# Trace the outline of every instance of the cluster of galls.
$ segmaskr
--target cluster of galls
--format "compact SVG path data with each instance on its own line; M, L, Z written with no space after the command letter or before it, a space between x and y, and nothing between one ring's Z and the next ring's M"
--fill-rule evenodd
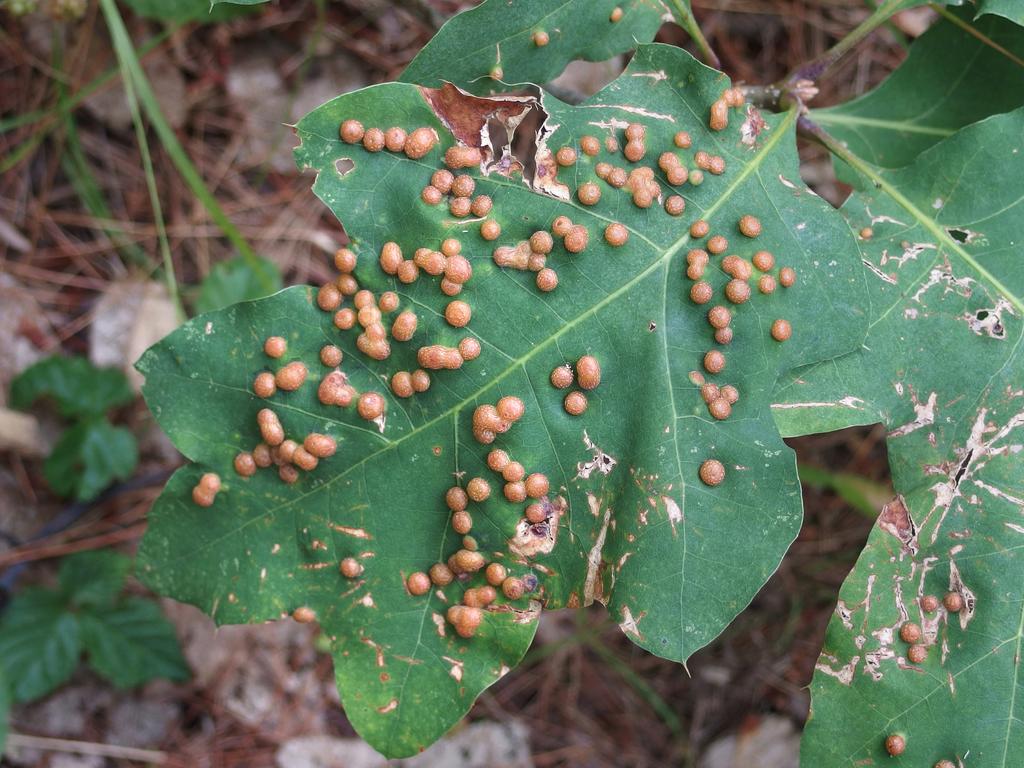
M652 167L640 166L631 170L604 161L594 164L594 175L614 189L624 189L631 194L633 202L637 207L646 209L662 198L662 190ZM674 150L660 153L658 164L669 184L674 187L689 183L695 186L700 185L704 179L702 168L718 175L725 171L725 163L721 157L711 156L706 152L697 152L694 159L699 168L688 170ZM641 123L631 123L624 129L626 143L622 151L626 161L638 164L647 155L646 129ZM577 187L576 196L580 203L587 206L596 205L602 198L602 188L593 181L585 181ZM606 240L615 247L624 244L628 231L620 224L613 224L606 231ZM595 136L587 135L580 138L580 148L585 155L596 157L601 151L601 143ZM573 165L577 160L576 150L570 146L563 146L555 154L555 163L564 167ZM679 216L685 211L685 201L680 195L669 195L664 202L664 208L670 215ZM687 131L679 131L673 139L677 148L690 148L693 140ZM619 142L610 135L605 142L605 150L612 155L619 151Z
M426 572L418 571L406 577L406 587L411 595L420 596L427 594L433 586L442 589L456 581L466 584L482 571L486 584L465 588L460 604L449 607L445 617L460 637L469 638L475 634L483 619L483 611L498 599L500 593L510 601L518 600L536 587L536 578L530 574L522 578L509 575L507 567L496 561L489 562L480 551L476 539L470 535L473 523L468 507L470 502L482 503L492 495L490 485L484 478L474 477L464 487L453 486L446 492L445 501L452 515L451 522L454 531L463 536L462 546L444 562L435 563ZM546 478L543 492L547 493ZM491 451L492 455L505 452Z
M418 596L428 593L433 586L443 588L457 580L466 584L482 570L487 584L465 588L460 605L449 607L446 617L459 636L469 638L475 634L482 620L484 610L502 595L510 601L518 600L537 587L537 580L532 574L521 577L509 575L507 567L498 561L489 562L479 551L478 542L471 535L473 520L469 510L470 503L480 504L488 500L492 493L491 485L484 477L472 477L464 487L454 486L446 491L445 502L451 513L451 528L462 537L462 547L444 562L435 563L425 572L415 572L407 577L406 586L410 594ZM537 472L529 474L521 463L512 459L505 450L495 449L488 453L487 466L504 480L503 494L508 503L519 504L533 498L525 511L525 518L532 524L542 523L554 512L548 496L551 484L545 474ZM523 417L526 410L522 400L514 396L504 396L494 404L481 404L473 412L473 434L480 443L489 444Z
M490 196L483 194L473 196L477 184L471 175L465 174L455 174L451 171L478 167L483 158L479 148L456 144L445 151L444 161L448 168L439 169L432 174L429 182L421 191L421 198L424 203L433 206L440 205L447 197L449 214L457 218L465 218L471 216L481 220L480 233L484 240L493 240L500 236L501 226L492 218L486 218L493 208L493 202Z
M323 285L318 294L318 306L325 311L334 312L334 324L341 330L350 330L358 324L362 330L356 341L357 348L372 359L385 360L392 354L389 332L383 322L383 314L397 311L400 302L398 294L389 290L378 297L370 291L359 288L353 274L358 258L349 248L342 248L335 254L335 265L341 273L337 281ZM387 241L381 248L379 262L381 269L405 284L415 283L422 271L429 275L441 277L440 290L448 296L458 295L472 276L472 265L461 253L461 242L450 237L442 242L440 249L418 248L412 259L405 259L399 244ZM417 359L421 368L413 371L398 371L391 376L390 387L395 396L405 398L427 391L432 383L428 370L459 369L465 361L475 359L481 352L480 342L467 336L455 347L425 345L417 350ZM335 371L328 375L321 384L320 399L324 404L348 406L356 394L343 372ZM390 326L390 339L400 343L412 340L418 327L418 316L410 309L396 315ZM452 300L443 314L451 327L462 328L468 324L472 314L470 304L461 300ZM359 402L360 416L373 420L383 415L386 403L380 393L364 393ZM344 297L354 294L353 307L340 307Z
M729 122L729 109L741 107L745 102L744 93L738 88L730 88L723 91L722 95L710 106L709 127L715 131L721 131L727 129Z
M421 199L430 206L442 204L447 194L449 213L456 218L464 218L470 216L481 219L487 216L493 205L492 199L487 195L481 194L474 197L475 179L467 174L454 175L449 169L439 169L432 174L430 182L421 192ZM479 149L471 147L458 146L450 149L445 157L451 156L452 151L470 153L469 159L479 164L481 157ZM462 167L462 156L457 154L455 162L460 164L452 167Z
M554 238L560 238L566 252L578 255L589 245L589 232L585 226L573 223L569 216L561 215L553 221L549 232L542 230L534 232L528 239L511 246L499 246L493 253L494 262L502 268L535 271L537 288L544 292L554 291L558 284L558 274L546 264L554 244ZM641 208L648 208L662 198L662 190L652 167L640 166L629 170L604 161L595 163L594 170L596 177L614 189L624 189L630 193L634 204ZM705 170L715 174L725 173L724 159L699 150L693 157L698 167L689 171L674 151L665 151L659 156L658 164L673 187L689 183L695 186L703 183ZM645 125L631 122L624 130L625 145L621 152L629 163L640 163L647 154ZM595 180L586 180L576 188L576 198L584 206L595 206L602 200L602 188ZM613 222L605 226L604 240L613 247L621 247L629 240L629 229L621 223ZM578 161L579 155L575 146L565 145L555 151L554 160L559 167L571 167ZM602 142L594 136L586 135L580 138L579 149L587 157L597 157L602 151ZM674 216L680 216L685 210L685 200L679 195L669 195L664 202L665 211ZM481 227L481 234L488 240L497 238L502 230L488 219ZM680 131L673 137L676 148L690 149L693 139L687 131ZM603 149L611 155L620 151L619 143L615 136L607 136ZM456 147L448 151L475 152L473 159L479 163L479 152L472 148Z
M362 418L372 421L382 417L387 403L380 393L370 391L358 394L342 371L334 370L323 378L318 387L318 399L323 404L347 408L358 395L357 411ZM302 361L293 361L286 364L275 373L261 372L254 378L253 391L259 397L265 399L275 395L277 390L294 391L300 388L308 378L308 368ZM366 345L378 337L375 332L380 324L381 311L376 304L374 295L368 291L356 291L355 303L359 310L360 321L366 323L364 332L357 341L357 346L365 353L372 356L373 349L367 350ZM320 361L325 367L336 368L344 357L341 349L334 345L326 345L320 349ZM264 351L270 357L276 359L283 357L288 350L285 338L273 336L265 340ZM337 311L335 324L339 327L351 327L356 321L356 313L348 308ZM381 296L380 307L392 311L397 307L398 298L396 294L389 292ZM322 288L317 299L321 307L328 311L338 305L324 301L324 292ZM347 318L339 324L337 320L342 313L351 313L351 323ZM367 332L375 334L372 338Z
M210 507L214 503L216 495L221 487L221 480L218 474L212 473L205 473L200 478L197 484L192 490L192 500L198 505L204 507Z
M512 459L506 451L499 449L490 450L487 459L488 467L496 473L500 474L505 482L503 492L506 499L512 503L522 503L528 498L539 500L546 497L550 489L550 482L546 475L537 472L526 475L526 471L521 463ZM546 508L541 505L542 514L538 520L538 509L532 515L528 506L526 516L532 524L548 518ZM531 507L538 506L531 503Z
M386 274L396 276L404 285L413 283L419 278L421 270L430 276L441 277L439 285L441 291L447 296L455 296L461 293L463 287L472 277L473 272L471 263L461 253L461 242L454 238L447 238L441 244L440 251L422 247L415 250L412 260L405 259L399 245L393 242L386 242L381 250L379 261L381 268Z
M912 663L919 664L926 660L928 652L928 646L922 642L923 634L920 626L913 622L906 622L900 628L899 634L902 641L908 644L907 657ZM956 592L949 592L943 597L942 604L948 613L957 613L963 609L964 605L963 596ZM933 595L924 595L919 602L922 610L926 613L933 613L939 609L939 600Z
M928 647L923 641L924 637L921 627L916 623L907 621L901 625L899 631L900 640L909 645L907 652L907 659L914 664L921 664L927 659ZM884 747L889 755L898 756L903 754L907 747L907 736L903 733L891 733L885 738ZM957 592L949 592L943 598L941 602L948 613L956 614L963 610L965 604L963 595ZM933 594L920 597L919 604L924 613L933 613L939 609L940 601ZM954 763L946 758L935 763L934 768L955 768Z
M337 449L336 441L329 436L318 433L310 433L303 438L301 444L294 440L286 438L284 428L275 412L267 407L257 412L257 423L262 439L251 452L242 452L236 455L234 462L235 471L242 477L252 476L258 468L266 468L276 464L281 481L291 484L299 479L299 470L310 472L318 466L319 460L334 455Z
M339 129L340 138L345 142L351 144L361 143L366 151L376 153L385 149L394 153L404 153L409 159L421 159L438 143L439 139L434 129L426 127L417 128L410 133L399 127L392 127L385 130L374 127L366 129L360 121L352 119L344 120Z
M333 455L337 447L334 438L317 433L306 435L301 443L286 438L284 429L276 413L267 407L257 412L257 424L263 441L250 450L235 455L234 468L238 476L247 477L254 475L257 469L276 465L281 479L289 484L299 479L299 470L310 471L316 468L320 459ZM253 384L253 392L259 397L265 399L272 397L279 390L296 391L304 384L308 376L308 367L302 361L290 361L273 373L264 371L256 375ZM318 388L319 399L323 404L348 406L357 395L339 370L325 376ZM376 393L365 393L359 397L358 410L361 416L368 419L378 418L383 412L383 399ZM266 338L263 347L265 354L272 359L280 359L287 354L287 341L278 335ZM326 345L320 349L320 360L326 367L335 367L341 363L344 353L335 345Z
M778 283L787 288L795 283L797 273L790 267L781 268L776 279L770 272L776 264L773 255L765 250L759 250L752 257L752 263L734 254L724 256L719 263L719 268L730 277L723 290L725 301L734 306L745 304L753 296L750 284L755 269L760 273L757 282L759 292L765 295L773 293ZM693 281L689 293L691 301L699 305L709 304L714 298L715 291L711 284L703 278L712 258L725 252L729 247L728 239L722 234L711 235L709 222L698 220L691 224L690 235L696 239L707 238L704 248L693 248L686 254L687 277ZM720 387L706 382L697 374L702 396L708 406L709 413L716 419L728 419L732 406L739 398L739 392L730 385ZM732 319L734 310L723 304L717 304L707 311L707 321L713 330L715 342L727 346L733 339ZM703 369L712 376L722 373L726 366L726 358L723 352L713 348L704 355ZM743 215L737 225L741 234L750 239L758 237L762 230L761 222L753 215ZM772 338L780 342L790 339L792 328L787 320L780 318L774 321L769 332Z
M482 444L489 444L493 443L497 435L506 433L523 415L526 407L520 398L513 396L501 397L495 405L483 404L474 409L472 420L473 437Z
M588 396L582 390L589 391L595 389L601 382L601 366L596 357L589 355L584 355L575 363L575 369L568 363L559 366L552 370L549 378L552 385L557 389L568 389L576 383L580 389L575 389L567 393L563 401L563 409L572 416L580 416L585 412L589 404Z
M417 249L412 260L404 260L399 246L393 242L386 243L381 250L380 263L382 270L387 274L396 275L401 282L410 283L418 279L420 270L431 276L441 277L439 287L446 296L455 296L460 294L465 284L471 279L473 271L470 263L461 253L461 244L456 238L447 238L442 242L440 250L421 248ZM474 338L468 337L461 340L458 347L450 348L437 345L424 346L418 350L418 363L426 369L458 369L465 361L475 359L480 353L480 343ZM453 300L445 307L444 316L451 327L461 328L467 326L473 314L467 301ZM413 313L407 311L404 324L397 322L391 333L397 341L409 341L416 328L416 319Z
M528 270L536 273L535 281L538 289L543 292L552 292L558 286L558 275L553 269L547 266L547 259L554 247L554 236L560 238L566 251L570 253L580 253L586 248L589 241L589 233L585 226L574 223L565 215L558 217L552 222L551 233L544 230L535 231L528 239L520 242L513 246L499 246L493 253L493 259L496 265L500 267L520 270Z

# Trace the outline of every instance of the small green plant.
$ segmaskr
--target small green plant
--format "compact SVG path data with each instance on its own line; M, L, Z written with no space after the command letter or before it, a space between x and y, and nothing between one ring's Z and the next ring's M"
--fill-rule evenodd
M263 258L250 259L236 257L226 261L217 263L201 284L195 299L195 310L199 313L220 309L235 303L261 298L281 289L283 285L279 266Z
M83 501L93 499L115 480L128 479L136 467L138 456L135 438L128 429L111 424L107 416L109 410L133 401L134 395L124 374L120 370L96 368L86 358L51 356L31 366L14 379L11 386L11 403L17 409L27 409L38 400L53 402L60 416L69 423L44 464L44 474L52 490L59 495Z
M77 668L84 653L88 666L99 676L120 688L134 687L156 678L186 680L190 674L173 629L154 600L123 594L125 580L131 568L131 559L112 551L90 551L67 556L60 563L57 587L29 587L18 592L0 618L0 682L0 737L6 728L5 704L10 701L27 702L42 698L67 681Z

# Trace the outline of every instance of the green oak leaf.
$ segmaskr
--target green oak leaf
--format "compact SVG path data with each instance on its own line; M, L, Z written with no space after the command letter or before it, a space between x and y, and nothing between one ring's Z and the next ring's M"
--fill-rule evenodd
M39 399L50 399L57 405L60 414L67 418L90 417L101 416L112 408L133 401L134 395L124 374L119 370L112 368L97 368L84 357L51 356L32 365L16 377L11 384L11 404L17 409L26 409Z
M132 561L130 557L111 550L92 550L69 555L61 559L59 571L59 582L66 600L78 607L93 607L106 608L112 606L123 588L127 576L131 569Z
M602 61L651 41L665 20L671 20L671 14L660 0L520 0L513 4L503 0L486 0L481 4L450 19L410 63L401 76L402 81L433 87L452 82L474 93L485 95L508 90L502 83L545 83L561 74L567 64L573 60ZM536 32L547 33L548 43L537 46L533 36ZM622 11L621 19L612 22L612 13L617 8Z
M52 490L59 495L84 500L94 499L115 480L124 480L131 476L138 462L138 450L134 436L128 429L114 426L102 419L91 419L72 426L63 433L43 466L44 474Z
M80 617L82 644L88 655L88 662L94 671L117 686L123 688L137 686L156 678L186 680L190 675L189 667L182 654L173 625L164 616L158 604L148 599L127 597L117 604L100 610L83 611Z
M779 372L859 348L866 330L864 282L853 237L839 215L800 183L794 129L798 114L762 115L754 107L735 109L728 129L714 134L707 127L709 106L730 83L675 47L641 45L624 74L606 89L575 108L553 99L487 99L400 83L372 86L326 103L299 122L298 162L319 172L313 189L343 222L358 258L358 285L377 293L392 289L420 321L411 343L393 342L390 359L374 361L357 350L355 331L340 332L305 287L197 317L143 355L144 394L157 419L191 463L176 474L154 506L140 552L140 574L153 589L204 608L220 623L260 622L310 608L332 645L339 688L348 718L363 737L388 756L412 755L439 737L467 711L477 695L518 662L531 642L539 609L603 602L633 641L659 655L681 661L712 640L763 586L799 529L802 509L794 456L778 435L768 403ZM764 248L798 271L798 283L733 307L735 339L723 348L728 368L716 381L737 386L741 395L727 421L712 419L693 375L715 343L705 307L690 302L686 251L702 244L688 229L699 217L730 241L729 252L747 257ZM415 598L405 590L404 577L449 557L460 546L444 502L446 488L475 476L492 483L491 498L470 507L479 551L538 584L527 598L493 604L476 636L462 641L444 622L445 609L481 577ZM551 155L587 135L620 141L627 123L638 120L646 126L647 163L653 166L679 130L690 131L694 146L677 156L689 165L698 149L724 157L726 173L677 190L686 197L686 215L673 218L659 204L638 208L627 191L597 181L596 163L633 166L608 149L559 168ZM518 158L484 142L485 155L505 159L468 171L503 231L493 243L481 239L479 218L460 219L419 196L456 138L481 145L484 125L501 119L510 133L528 110L542 110L545 120L529 157ZM377 256L385 242L397 241L409 258L418 247L435 248L456 237L474 272L461 295L474 311L467 329L447 326L437 277L402 284L379 269ZM232 470L234 456L259 442L256 413L271 407L291 437L324 432L338 441L338 451L290 487L271 468L244 479ZM589 247L573 256L558 243L546 261L560 277L556 291L539 293L532 272L497 267L491 253L548 228L562 214L589 229ZM484 460L494 446L551 481L549 519L531 528ZM417 369L417 347L428 344L455 345L466 336L478 339L483 352L457 370L433 372L431 388L408 399L393 397L386 383L396 371ZM388 411L382 423L365 422L350 408L321 405L316 387L330 371L319 363L319 349L330 342L345 351L341 368L357 391L382 391ZM339 124L350 117L372 126L432 127L441 143L420 160L340 142ZM570 417L549 378L552 370L587 353L598 357L604 372L583 416ZM476 442L471 428L474 408L513 394L523 400L526 415L490 447ZM307 363L310 379L298 389L261 400L251 393L254 376L298 359ZM223 483L212 507L194 505L190 493L203 472L217 472ZM701 484L697 469L711 457L727 465L727 480L715 489ZM590 208L577 202L572 192L588 180L601 184L602 200ZM288 354L276 362L263 354L262 341L273 334L287 339ZM794 338L784 345L771 340L769 328L778 317L791 320ZM740 234L736 223L746 214L759 216L763 232L755 241ZM602 236L612 221L628 227L629 242L615 249ZM356 580L343 578L337 564L345 557L358 557L365 570ZM720 296L727 277L715 261L703 276ZM668 183L655 169L664 197Z
M211 271L202 282L195 304L197 314L225 307L238 302L250 300L266 296L281 289L283 285L280 269L274 262L261 258L254 260L239 256L216 264Z
M871 327L862 351L796 371L780 385L773 409L783 434L801 434L881 421L889 428L888 447L896 497L885 506L861 556L842 588L812 683L812 715L803 738L804 765L852 766L867 765L931 766L944 759L955 765L1008 766L1024 763L1024 702L1020 662L1024 632L1021 592L1024 575L1024 302L1021 226L1024 209L1024 108L970 125L924 152L907 168L881 171L855 156L843 157L864 178L866 193L855 193L842 209L854 231L870 226L874 233L860 244L870 292ZM929 654L923 663L911 663L898 631L907 620L921 625ZM921 609L920 596L959 592L968 606L959 614ZM901 758L888 759L883 740L895 731L905 734L907 748Z
M218 0L156 0L125 0L126 4L136 13L144 17L158 19L162 21L181 23L193 21L204 23L214 23L228 21L250 11L249 9L231 6L253 5L267 0L232 0L231 4L224 4Z
M811 111L812 119L845 143L855 154L878 167L893 168L908 164L924 150L966 125L994 114L1010 111L1024 105L1024 28L993 15L986 15L971 23L971 9L953 11L960 23L942 18L914 43L906 60L881 85L859 98L836 107ZM972 29L987 39L981 39L967 30Z
M43 588L31 587L22 590L14 597L0 619L0 665L4 670L13 698L18 701L31 701L44 696L69 679L77 665L81 650L80 626L75 615L67 612L64 597L57 592Z

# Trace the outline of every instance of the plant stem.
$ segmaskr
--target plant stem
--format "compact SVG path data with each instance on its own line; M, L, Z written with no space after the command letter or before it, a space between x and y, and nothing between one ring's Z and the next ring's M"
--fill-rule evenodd
M720 63L719 59L704 36L686 0L669 0L670 10L678 25L688 32L691 38L700 50L705 63L716 69L720 69Z
M69 103L68 84L64 79L56 79L57 107L65 138L64 150L61 154L61 164L74 189L91 215L101 221L101 228L121 253L131 262L140 267L149 267L150 263L148 257L140 247L126 238L123 230L113 222L114 218L93 173L81 144L72 109ZM55 32L53 39L53 67L61 72L65 70L61 40Z
M115 6L113 0L100 0L111 31L115 50L122 72L122 80L142 159L145 178L153 212L169 297L176 308L180 320L185 320L185 315L178 289L174 266L170 250L147 137L140 110L136 92L138 78L126 53L128 49L134 58L134 50ZM134 62L141 75L141 69L136 58Z
M795 70L786 78L786 82L795 82L801 80L817 81L828 69L850 50L888 20L891 15L898 9L904 0L886 0L860 24L832 47L818 58L801 66Z
M1014 54L1003 46L999 44L964 20L955 15L946 8L935 3L931 3L930 8L949 21L962 29L969 34L1003 55L1018 65L1024 67L1024 60Z
M120 63L127 92L129 83L133 86L140 104L169 157L192 192L205 208L208 214L249 265L256 269L260 258L224 212L179 142L173 130L166 120L136 55L132 43L114 0L100 0L115 49Z
M881 190L909 213L943 245L956 254L982 277L1019 312L1024 315L1024 300L1018 297L980 263L931 218L925 214L909 199L887 180L876 168L859 157L844 144L831 135L822 127L805 116L798 117L797 128L800 133L819 142L834 155L845 162L871 182L875 188Z

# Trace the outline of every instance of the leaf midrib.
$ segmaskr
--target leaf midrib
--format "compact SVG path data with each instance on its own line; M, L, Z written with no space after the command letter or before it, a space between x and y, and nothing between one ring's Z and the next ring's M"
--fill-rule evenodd
M930 232L938 245L956 254L1007 299L1020 313L1024 315L1024 301L1015 294L981 264L954 239L947 232L941 225L912 202L879 172L875 167L851 151L846 150L837 154L867 178L901 207L905 209L922 227Z
M900 132L915 133L945 137L953 135L956 130L936 127L896 120L890 120L852 115L835 112L812 112L812 118L821 124L833 124L862 125Z

